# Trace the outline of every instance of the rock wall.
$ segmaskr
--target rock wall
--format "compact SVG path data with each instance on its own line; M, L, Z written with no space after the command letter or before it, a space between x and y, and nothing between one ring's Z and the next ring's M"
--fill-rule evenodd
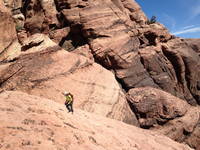
M176 141L186 143L195 149L199 150L200 146L200 139L196 136L200 134L199 122L200 124L200 108L191 106L181 99L175 97L170 94L160 90L148 87L144 88L137 88L129 90L127 97L132 109L135 113L139 121L140 126L144 128L156 131L167 136Z
M124 93L115 79L114 75L109 71L105 69L91 60L83 56L68 52L63 50L51 41L48 42L48 37L44 36L40 34L35 34L33 38L29 38L26 43L23 47L27 49L25 50L17 60L13 62L8 66L0 70L0 77L1 75L0 83L1 89L6 90L19 90L28 93L51 99L57 102L64 104L65 100L64 96L61 94L65 91L70 91L74 96L75 100L74 104L76 108L78 108L101 115L120 120L133 125L137 125L137 120L134 113L130 109L128 104Z
M0 0L0 19L3 20L0 24L0 32L2 35L0 38L0 90L18 90L50 99L63 104L63 96L60 94L65 90L71 91L75 96L76 102L74 107L119 120L134 125L139 125L144 128L148 128L166 135L179 142L184 142L197 150L199 150L199 120L200 88L200 39L182 39L171 35L165 27L159 23L150 23L138 4L132 0L23 0Z
M5 7L3 1L1 0L0 3L0 21L1 19L0 26L0 34L1 32L0 41L0 61L10 60L14 57L19 54L20 50L20 46L17 39L16 28L14 21L12 17L12 15L8 8Z

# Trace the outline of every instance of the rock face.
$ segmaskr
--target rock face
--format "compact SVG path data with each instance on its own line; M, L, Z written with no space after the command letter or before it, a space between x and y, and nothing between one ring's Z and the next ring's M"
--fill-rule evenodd
M184 40L195 52L199 53L197 54L200 54L200 40L198 39L181 39ZM200 55L199 55L199 56L200 56Z
M90 112L116 119L130 124L157 131L179 142L183 142L198 150L199 150L199 114L200 94L200 39L181 39L170 34L166 28L161 24L157 22L153 23L149 21L137 3L133 0L19 0L0 0L0 32L2 35L0 38L0 90L19 90L31 94L50 99L63 104L65 99L61 93L66 90L72 92L76 98L75 107ZM128 95L127 100L125 95Z
M192 68L199 70L199 59L196 58L197 53L193 51L191 47L184 42L178 39L173 40L174 37L170 35L165 27L158 23L148 24L147 19L136 2L129 0L105 0L102 5L102 1L83 1L79 0L75 1L61 1L57 0L56 3L57 9L63 21L62 23L70 27L69 35L64 38L68 44L71 43L70 47L74 47L74 48L88 44L95 60L96 61L108 69L114 70L116 76L126 91L132 88L137 87L149 86L159 88L176 96L187 100L189 103L194 105L199 103L199 90L196 88L199 81L199 72L192 73L188 68L190 65L195 64ZM180 51L184 47L190 55L184 54ZM178 55L174 57L180 57L179 62L175 62L175 60L172 55ZM173 45L179 46L179 50L175 49ZM66 42L63 41L60 45ZM191 61L187 63L182 62Z
M44 32L42 33L46 33L51 29L55 27L56 27L57 23L58 23L56 15L57 14L56 7L54 1L55 0L31 0L29 1L24 1L23 4L22 11L25 15L26 18L25 23L25 27L29 34L39 33Z
M68 114L65 107L48 99L43 99L39 97L29 95L19 92L4 92L0 94L0 98L2 101L0 109L0 139L1 141L0 148L3 149L65 149L74 150L78 148L85 150L91 149L100 150L107 150L108 148L111 150L137 150L141 149L154 150L166 150L170 149L179 150L192 150L188 146L177 143L168 138L153 132L146 131L133 126L126 125L126 124L82 111L76 110L74 115Z
M190 146L199 150L200 146L199 144L200 138L198 138L200 134L200 130L199 126L200 120L200 111L199 107L192 107L184 101L178 98L173 96L170 94L160 90L148 87L143 88L139 88L131 89L128 93L127 97L131 105L132 110L134 111L139 121L141 127L145 128L149 128L153 130L163 134L179 142L184 142L189 144Z
M187 109L187 112L183 117L177 118L168 122L163 126L158 126L154 128L152 128L152 130L165 135L178 142L187 144L191 147L197 150L200 150L200 137L199 139L200 129L199 123L200 113L199 108L192 108L194 107Z
M0 31L1 35L0 38L0 61L12 60L12 58L20 52L20 46L17 40L17 36L16 32L15 25L14 21L13 21L11 12L5 7L3 1L1 0L0 3L0 21L1 19L0 26Z
M128 98L130 103L131 103L134 110L137 115L138 118L141 126L146 128L151 127L155 124L163 124L172 119L183 116L186 113L189 106L186 102L163 91L157 89L146 87L144 88L139 88L131 89L128 93Z
M45 47L44 42L38 42L44 38L39 38L41 35L37 38L29 38L31 42L23 47L29 47L29 49L22 53L21 57L6 68L2 69L0 73L1 79L1 89L20 90L22 91L51 99L57 102L64 103L64 97L62 94L65 90L69 91L73 93L76 101L74 106L84 110L120 120L137 126L137 121L135 117L134 113L132 113L126 100L125 96L115 78L113 74L92 61L82 56L64 51L65 50L59 50L60 48L55 46ZM35 43L40 43L41 45L33 44ZM30 47L32 43L32 49ZM35 39L35 41L31 40Z
M182 90L184 94L183 94L185 98L188 102L192 104L195 103L194 98L199 105L200 101L200 91L198 87L198 85L200 81L200 57L199 57L197 52L196 52L192 49L192 45L190 48L185 42L181 42L181 40L177 39L173 40L168 42L168 47L170 47L163 50L165 51L163 51L168 59L170 60L175 69L176 74L178 81L179 88L181 86Z

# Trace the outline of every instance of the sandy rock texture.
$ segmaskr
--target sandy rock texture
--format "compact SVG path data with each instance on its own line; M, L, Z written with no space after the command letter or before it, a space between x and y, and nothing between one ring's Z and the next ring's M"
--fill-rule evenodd
M96 113L105 116L117 119L137 126L137 121L134 114L130 109L126 99L125 95L120 86L116 80L113 73L105 69L90 59L80 55L74 53L70 53L61 49L61 48L52 44L44 44L48 43L46 39L43 42L44 36L38 35L36 39L36 33L33 38L27 39L28 42L24 44L24 49L27 48L21 55L17 60L2 68L0 74L1 89L8 90L18 90L54 100L55 101L63 104L65 100L64 96L61 94L65 91L70 91L74 95L75 101L75 107L80 108L87 111Z
M199 125L200 121L200 111L199 107L194 107L190 105L185 101L174 96L166 92L156 89L149 87L139 88L132 89L128 92L127 99L128 99L132 109L135 113L139 121L141 127L150 129L156 131L165 135L176 141L186 143L195 149L199 150L200 146L199 144L200 138L199 139L200 131Z
M0 129L0 141L1 139L0 148L3 149L31 149L29 150L38 149L58 149L62 150L66 149L73 150L79 149L86 150L90 149L103 150L111 149L112 150L137 150L141 149L152 150L192 150L188 146L177 143L166 137L153 132L148 131L113 120L79 110L75 110L73 115L66 112L66 108L62 105L47 99L29 95L21 92L13 92L7 91L0 94L0 98L2 101L0 109L0 122L1 120Z
M20 48L20 44L18 43L16 31L16 27L14 21L12 17L12 15L9 9L5 7L4 2L1 0L0 3L0 34L1 32L0 41L0 62L3 61L5 61L12 60L14 57L19 55L21 49Z
M7 90L22 91L26 93L31 94L50 99L61 104L65 103L62 92L66 90L74 94L75 100L75 108L122 121L134 125L150 129L165 135L176 141L188 144L191 147L199 150L199 114L200 94L200 39L184 39L173 36L169 32L163 25L157 22L150 22L136 1L132 0L0 0L0 31L1 35L0 40L0 90Z

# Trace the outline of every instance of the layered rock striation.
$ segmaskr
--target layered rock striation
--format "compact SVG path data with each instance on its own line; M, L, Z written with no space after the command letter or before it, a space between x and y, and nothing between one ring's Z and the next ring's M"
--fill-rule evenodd
M171 35L163 25L157 22L151 23L142 11L139 5L133 0L27 0L0 0L0 31L2 35L0 38L0 90L18 90L27 93L50 99L60 103L64 103L62 92L65 90L72 92L75 96L76 102L74 107L90 112L122 121L134 125L153 130L162 134L166 135L176 141L186 143L197 150L200 150L199 115L200 93L200 39L182 39Z

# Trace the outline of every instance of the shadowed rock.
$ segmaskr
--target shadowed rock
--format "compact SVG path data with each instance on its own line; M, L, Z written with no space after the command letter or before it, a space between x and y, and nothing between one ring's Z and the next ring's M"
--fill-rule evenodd
M135 113L139 121L141 127L145 128L149 128L152 130L156 131L165 135L176 141L180 142L184 142L190 145L190 146L199 150L200 146L199 143L200 137L199 139L200 131L199 125L200 117L200 112L199 107L193 107L188 104L184 101L178 98L173 96L170 94L160 90L148 87L143 88L137 88L129 90L127 97L132 109Z

